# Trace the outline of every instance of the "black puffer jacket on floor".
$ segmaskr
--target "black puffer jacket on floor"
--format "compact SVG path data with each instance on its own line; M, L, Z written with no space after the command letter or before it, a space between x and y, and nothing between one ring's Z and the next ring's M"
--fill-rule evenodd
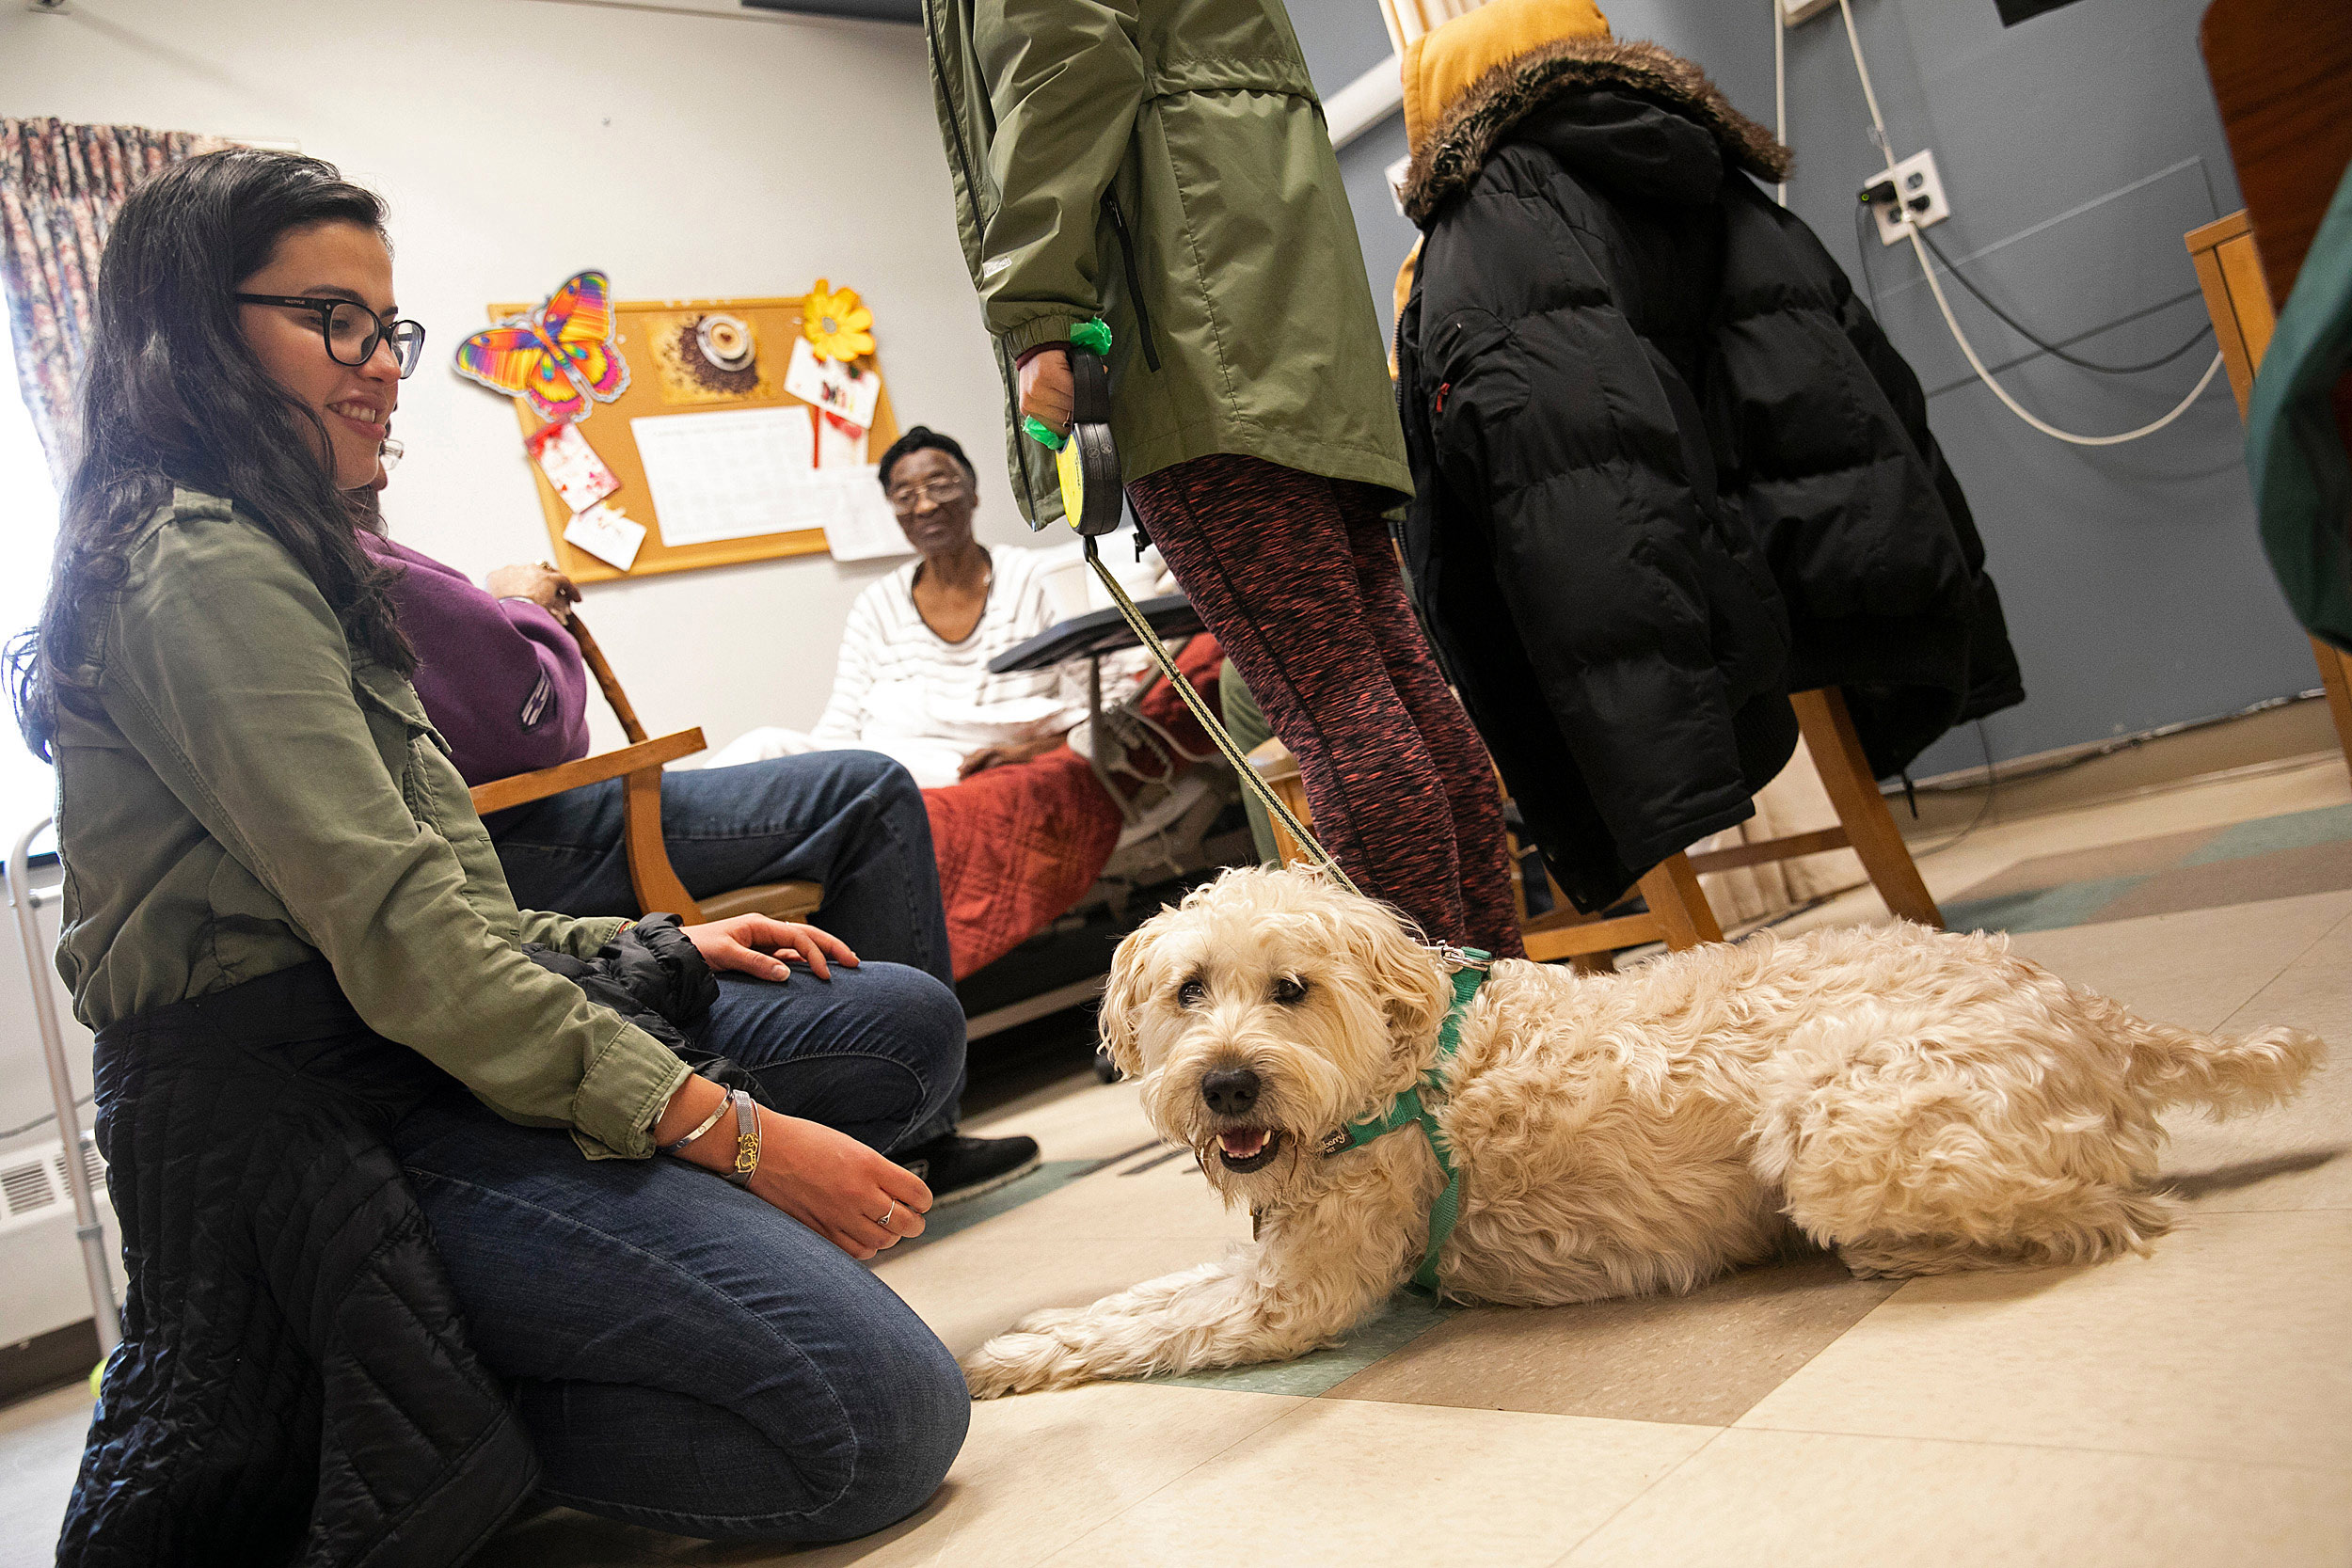
M1425 241L1398 333L1400 395L1418 490L1403 536L1417 594L1440 653L1556 874L1581 908L1599 908L1662 858L1752 814L1751 798L1789 757L1797 735L1786 692L1841 685L1873 770L1889 777L1953 724L2023 700L2018 673L1967 504L1927 425L1920 388L1814 235L1752 182L1785 172L1787 152L1729 105L1695 68L1653 45L1575 39L1533 51L1480 78L1430 129L1408 175L1405 200Z
M420 1055L366 1029L321 959L101 1028L96 1045L97 1132L130 1278L121 1347L109 1362L58 1545L59 1568L441 1568L465 1561L529 1496L538 1471L529 1441L498 1380L470 1352L461 1310L389 1138L402 1117L453 1082Z
M498 1379L477 1360L424 1214L389 1144L398 1122L430 1096L464 1091L423 1057L366 1029L322 959L104 1027L97 1041L98 1134L130 1276L122 1348L110 1361L56 1554L61 1568L449 1568L466 1561L530 1496L538 1464ZM707 1073L754 1086L739 1068L694 1048L687 1032L717 997L715 979L671 916L654 916L626 930L590 963L535 947L526 952L651 1031ZM550 1158L577 1158L567 1140L556 1139Z

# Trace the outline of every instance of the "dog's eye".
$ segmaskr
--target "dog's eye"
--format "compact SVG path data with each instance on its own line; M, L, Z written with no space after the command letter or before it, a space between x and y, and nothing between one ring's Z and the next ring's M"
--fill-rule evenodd
M1309 989L1308 982L1294 976L1284 976L1276 980L1271 989L1272 999L1279 1005L1294 1006L1303 1000Z
M1204 983L1196 977L1184 981L1178 990L1177 1000L1180 1006L1188 1007L1196 1006L1205 999L1206 990Z

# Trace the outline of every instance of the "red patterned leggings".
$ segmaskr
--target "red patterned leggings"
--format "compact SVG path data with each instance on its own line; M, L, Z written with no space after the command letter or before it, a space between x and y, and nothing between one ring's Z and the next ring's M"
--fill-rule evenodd
M1258 458L1227 454L1187 460L1130 485L1130 499L1170 568L1298 763L1316 834L1361 890L1403 909L1432 941L1476 945L1504 957L1523 957L1511 893L1498 788L1485 747L1437 667L1407 600L1375 488L1305 474Z

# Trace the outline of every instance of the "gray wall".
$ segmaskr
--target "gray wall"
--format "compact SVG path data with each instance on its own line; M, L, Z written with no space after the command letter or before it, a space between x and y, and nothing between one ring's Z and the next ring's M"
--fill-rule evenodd
M2222 376L2179 422L2149 440L2110 449L2070 448L2026 429L1975 380L1943 325L1908 248L1857 247L1852 192L1883 165L1836 10L1788 35L1790 139L1799 158L1790 198L1859 286L1873 288L1888 332L1928 387L1934 427L1973 501L2025 671L2029 701L1987 723L1994 756L2012 757L2225 711L2314 685L2310 656L2257 552L2235 410ZM2204 0L2087 0L2005 30L1991 0L1856 0L1855 14L1897 156L1933 148L1955 214L1933 236L1976 282L2042 336L2093 359L2130 363L2175 346L2206 320L2181 235L2241 204L2194 39ZM1947 280L1963 325L2011 393L2052 423L2091 435L2134 428L2164 413L2193 385L2211 353L2201 350L2141 377L2093 377L2032 350ZM1654 39L1700 63L1744 111L1769 125L1773 107L1769 0L1653 0L1604 6L1619 37ZM1383 316L1394 270L1414 238L1382 186L1380 169L1405 150L1401 121L1392 119L1341 153ZM1386 53L1386 38L1371 0L1295 0L1292 9L1320 87L1332 91ZM1951 736L1920 760L1922 776L1978 763L1975 735Z

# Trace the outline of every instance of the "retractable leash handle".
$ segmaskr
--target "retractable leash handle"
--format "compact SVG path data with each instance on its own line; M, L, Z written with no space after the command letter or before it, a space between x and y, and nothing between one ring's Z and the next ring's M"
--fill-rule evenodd
M1123 491L1117 450L1110 424L1111 410L1107 359L1113 339L1107 325L1098 319L1078 324L1072 331L1068 356L1073 382L1072 427L1064 436L1033 417L1024 418L1023 431L1057 454L1057 472L1066 517L1080 535L1091 538L1116 531L1123 515Z

